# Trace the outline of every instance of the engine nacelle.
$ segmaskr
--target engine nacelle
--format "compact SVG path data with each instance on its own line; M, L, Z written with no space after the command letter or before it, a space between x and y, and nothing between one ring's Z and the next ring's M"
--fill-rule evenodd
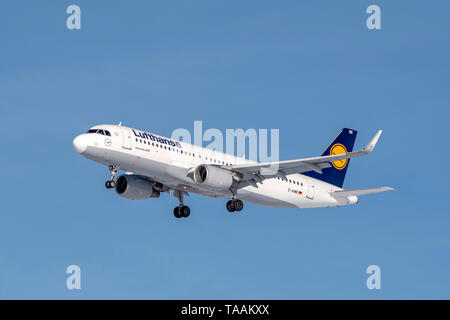
M117 178L115 190L119 195L128 199L135 200L144 200L150 198L159 198L161 193L153 188L154 184L143 176L131 174L132 175L122 175Z
M233 174L229 171L214 166L208 165L200 165L195 169L193 177L195 182L203 187L216 190L225 190L230 188L234 182L233 178Z

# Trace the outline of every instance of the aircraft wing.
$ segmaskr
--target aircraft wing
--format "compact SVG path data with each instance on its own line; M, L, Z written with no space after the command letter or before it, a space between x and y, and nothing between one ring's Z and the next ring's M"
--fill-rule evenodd
M346 159L350 159L368 154L372 152L383 130L379 130L366 146L362 149L357 151L341 154L308 158L275 162L252 164L245 164L229 166L220 166L223 168L231 171L241 173L243 181L247 181L252 185L256 186L256 182L260 182L265 179L277 176L285 178L286 175L296 173L300 173L310 171L314 171L321 174L323 169L331 166L330 162Z
M331 191L331 196L335 198L346 198L350 196L357 196L371 194L377 193L394 190L393 188L389 187L380 187L378 188L368 188L364 189L344 190L332 192Z

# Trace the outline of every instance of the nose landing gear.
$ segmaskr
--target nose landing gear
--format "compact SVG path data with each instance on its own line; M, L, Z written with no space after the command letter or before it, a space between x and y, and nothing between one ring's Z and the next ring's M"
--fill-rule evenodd
M116 184L115 180L115 176L119 169L119 167L115 166L109 166L110 176L110 180L106 181L105 183L105 187L109 189L111 188L115 188Z

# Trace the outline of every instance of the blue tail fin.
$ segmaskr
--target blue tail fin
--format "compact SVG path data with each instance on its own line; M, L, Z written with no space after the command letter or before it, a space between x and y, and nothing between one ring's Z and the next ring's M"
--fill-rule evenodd
M345 159L330 163L332 167L322 169L322 174L312 171L305 172L301 174L341 187L343 186L344 179L349 165L350 159ZM340 154L352 151L355 141L357 135L357 131L346 128L344 128L326 149L321 156L324 156L336 154Z

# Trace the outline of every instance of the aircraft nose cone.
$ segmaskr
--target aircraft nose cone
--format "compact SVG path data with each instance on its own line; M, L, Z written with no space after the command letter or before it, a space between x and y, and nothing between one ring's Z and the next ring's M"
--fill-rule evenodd
M82 153L86 150L87 146L87 142L85 138L85 136L81 135L78 136L74 138L73 143L74 148L77 152L81 154Z

